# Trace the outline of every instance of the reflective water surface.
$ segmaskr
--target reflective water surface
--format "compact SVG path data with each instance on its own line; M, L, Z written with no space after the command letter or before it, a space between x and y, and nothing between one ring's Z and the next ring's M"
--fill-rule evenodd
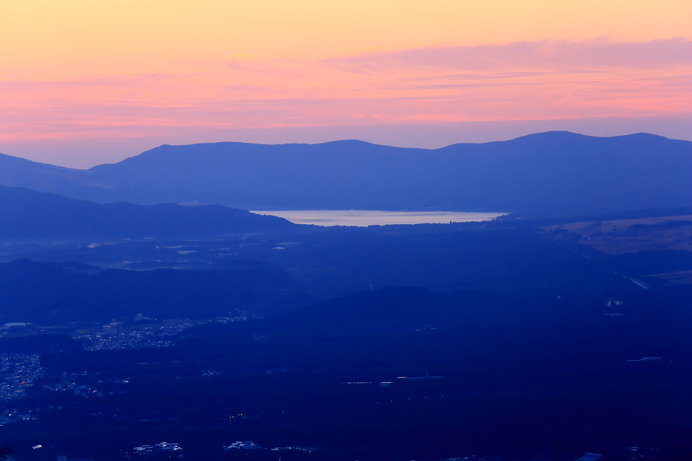
M307 224L323 226L356 226L361 227L373 225L412 224L419 224L428 223L435 224L455 222L474 222L489 221L505 214L498 212L484 212L428 211L396 211L374 210L277 210L275 211L253 211L254 213L278 216L297 224Z

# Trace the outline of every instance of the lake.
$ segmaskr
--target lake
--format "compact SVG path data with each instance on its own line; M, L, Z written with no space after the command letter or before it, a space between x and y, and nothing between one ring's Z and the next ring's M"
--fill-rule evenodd
M418 211L353 210L265 210L252 212L259 214L278 216L297 224L306 224L322 226L352 226L363 227L373 225L414 224L444 224L452 222L479 222L492 220L507 213L493 212Z

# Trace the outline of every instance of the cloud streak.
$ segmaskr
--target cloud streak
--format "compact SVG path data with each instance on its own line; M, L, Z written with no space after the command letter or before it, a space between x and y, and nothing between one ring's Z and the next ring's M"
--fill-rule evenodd
M414 66L418 67L471 70L476 71L502 71L508 68L519 69L558 69L566 71L581 72L590 68L629 68L642 69L663 68L692 65L692 41L685 38L634 42L613 42L605 40L580 41L551 40L529 41L521 41L504 44L488 44L472 46L446 46L419 48L358 55L324 60L326 64L336 66L343 70L358 72L376 72L388 69Z

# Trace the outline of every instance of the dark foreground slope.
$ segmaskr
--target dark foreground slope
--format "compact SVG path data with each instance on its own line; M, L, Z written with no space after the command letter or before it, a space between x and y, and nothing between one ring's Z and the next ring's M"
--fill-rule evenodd
M298 285L284 270L265 263L239 262L222 270L213 271L164 269L141 271L109 270L77 263L48 263L21 260L0 264L0 324L8 322L36 323L41 325L74 322L88 323L114 320L131 320L139 314L160 319L205 319L221 316L235 316L247 311L260 314L305 302L305 298Z
M164 204L144 206L125 203L99 204L25 189L0 186L0 239L47 239L51 238L80 240L98 237L120 238L127 237L201 237L218 236L240 233L286 229L292 226L289 222L277 217L253 214L247 211L217 206L184 206L173 204Z
M25 454L37 437L47 448L33 459L54 459L60 453L114 461L134 457L133 447L163 440L180 442L188 459L265 461L278 459L323 461L416 459L438 461L456 457L508 461L546 459L572 461L587 450L602 453L610 460L687 460L692 453L688 434L692 407L688 392L692 381L689 330L692 320L688 311L689 293L633 289L613 293L623 304L613 309L604 296L525 301L465 291L437 295L421 289L399 288L351 295L275 318L222 325L208 324L185 330L172 348L116 351L81 351L59 345L40 358L45 368L43 383L21 403L23 409L50 404L64 406L64 411L44 410L38 421L9 425L0 432ZM64 381L99 393L93 398L75 398L71 393L54 391ZM222 446L237 440L252 440L265 449L224 452ZM288 446L320 449L312 453L269 450ZM637 361L646 356L662 357L652 361ZM630 447L639 447L634 459Z
M197 201L222 204L247 209L434 209L558 213L570 214L652 208L692 206L692 143L643 134L606 138L589 137L566 132L548 132L505 141L481 144L458 144L435 150L394 148L355 141L342 141L311 145L307 144L268 145L236 143L199 144L184 146L162 146L115 164L98 166L88 170L51 171L45 175L39 172L22 183L25 187L56 191L75 197L88 197L101 201L128 201L138 203Z

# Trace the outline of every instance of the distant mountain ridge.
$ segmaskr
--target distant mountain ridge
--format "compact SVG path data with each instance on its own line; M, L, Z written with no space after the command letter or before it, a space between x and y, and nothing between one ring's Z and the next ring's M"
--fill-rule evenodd
M163 145L117 163L101 165L85 170L62 168L0 155L0 185L18 186L101 202L125 201L143 204L195 201L220 204L246 209L388 209L576 213L584 213L692 206L692 142L669 139L644 133L606 138L593 137L567 132L546 132L505 141L477 144L455 144L439 149L398 148L357 141L337 141L319 144L295 144L271 145L236 143L199 144L180 146Z
M294 225L278 217L258 215L245 211L215 205L209 206L185 206L173 204L164 204L145 206L126 203L100 204L26 189L0 186L0 238L9 239L63 238L80 240L92 238L194 237L212 237L241 233L285 229Z

